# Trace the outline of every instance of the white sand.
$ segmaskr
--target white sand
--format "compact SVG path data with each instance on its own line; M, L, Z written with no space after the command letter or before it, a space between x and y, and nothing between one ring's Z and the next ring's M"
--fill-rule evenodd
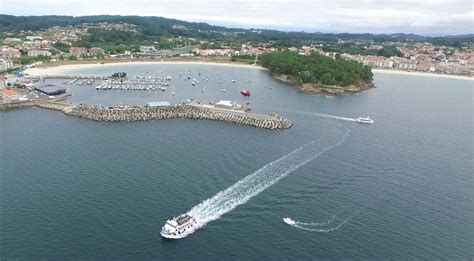
M464 76L458 75L454 75L440 74L424 72L412 72L396 70L380 69L371 69L374 74L380 73L381 74L387 74L408 75L413 75L418 76L433 77L444 78L455 79L470 80L474 80L474 77Z
M209 65L226 66L248 68L266 70L266 69L257 65L252 65L233 63L206 62L196 61L157 61L138 61L136 62L118 62L99 64L101 63L89 64L75 64L56 66L49 67L31 68L27 69L26 73L36 76L60 76L67 75L71 72L79 69L107 67L111 67L132 64L144 65L163 64L192 64ZM423 72L411 72L395 70L377 69L372 69L373 73L405 75L410 75L430 77L447 78L451 79L474 80L474 77L455 75L439 74Z
M235 67L250 68L264 70L265 68L259 66L233 63L224 63L202 62L196 61L198 62L167 61L163 62L142 61L138 62L122 62L106 63L102 64L98 63L92 64L73 64L49 67L31 68L24 71L30 75L39 76L58 76L67 75L71 72L80 69L86 69L103 68L126 65L131 64L143 65L176 64L192 64L207 65L228 66Z

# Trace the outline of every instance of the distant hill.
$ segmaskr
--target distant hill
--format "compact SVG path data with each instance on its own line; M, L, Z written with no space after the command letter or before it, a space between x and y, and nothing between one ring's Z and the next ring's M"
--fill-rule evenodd
M252 41L272 41L281 42L283 46L300 45L306 41L326 41L333 42L339 40L368 41L378 42L389 41L426 41L441 45L455 46L457 47L464 43L474 43L474 34L436 37L430 37L413 34L402 33L390 34L372 34L368 33L362 34L341 33L337 34L327 33L285 32L276 30L229 28L210 25L206 23L198 23L160 17L123 16L111 15L85 16L76 17L70 16L22 16L0 15L0 32L8 32L24 30L39 30L54 26L72 26L84 23L96 23L103 22L116 23L121 22L134 24L138 26L139 32L145 36L155 37L164 36L173 36L194 37L204 39Z

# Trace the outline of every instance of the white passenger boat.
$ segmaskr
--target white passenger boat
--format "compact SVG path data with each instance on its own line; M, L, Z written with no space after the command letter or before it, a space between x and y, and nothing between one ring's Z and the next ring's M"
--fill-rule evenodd
M178 239L183 238L195 231L196 227L198 223L195 217L187 213L181 215L170 220L167 220L160 233L162 237L170 239Z

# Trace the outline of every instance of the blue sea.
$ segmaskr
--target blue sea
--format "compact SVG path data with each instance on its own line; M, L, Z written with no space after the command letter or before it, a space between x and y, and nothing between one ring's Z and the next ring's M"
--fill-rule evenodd
M48 80L71 91L70 102L98 105L142 105L149 101L166 101L177 103L189 98L217 101L225 99L250 104L254 112L264 113L277 112L295 123L291 129L274 131L213 121L180 119L127 123L96 122L67 116L59 112L33 108L0 112L0 260L33 260L105 260L235 260L402 259L474 259L473 120L473 81L376 73L374 78L375 88L362 93L337 97L312 96L277 82L264 70L214 65L184 64L138 65L134 64L79 70L72 73L79 75L107 75L121 70L132 76L144 73L172 75L168 91L98 91L92 86L63 84L62 80ZM166 220L191 210L202 220L203 226L182 240L163 240L160 231ZM351 119L369 116L376 121L371 125L356 123ZM196 87L184 79L188 75L199 80ZM250 89L251 98L240 95L241 88ZM296 224L285 224L282 218L291 218Z

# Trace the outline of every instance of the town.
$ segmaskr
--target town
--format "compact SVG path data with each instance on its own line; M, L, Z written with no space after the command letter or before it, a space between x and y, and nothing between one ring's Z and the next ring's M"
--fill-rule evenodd
M354 60L374 68L394 70L414 71L471 76L474 72L474 55L472 51L472 44L467 46L447 46L421 41L381 41L350 39L340 39L328 41L315 40L285 43L275 40L262 41L259 39L251 41L244 41L245 37L238 37L250 33L257 35L263 32L258 30L234 31L198 30L199 33L209 36L204 38L190 37L183 36L188 29L184 25L172 24L170 27L177 32L184 32L180 36L161 36L154 41L146 40L129 40L137 34L138 26L133 24L120 22L116 23L99 22L97 23L84 23L73 26L54 26L36 31L24 30L0 33L0 71L9 72L19 69L35 66L45 62L52 63L79 60L101 60L180 59L218 59L254 63L260 54L265 54L281 50L288 50L303 55L310 55L316 53L336 59ZM7 81L2 77L1 85L12 85L16 83Z

